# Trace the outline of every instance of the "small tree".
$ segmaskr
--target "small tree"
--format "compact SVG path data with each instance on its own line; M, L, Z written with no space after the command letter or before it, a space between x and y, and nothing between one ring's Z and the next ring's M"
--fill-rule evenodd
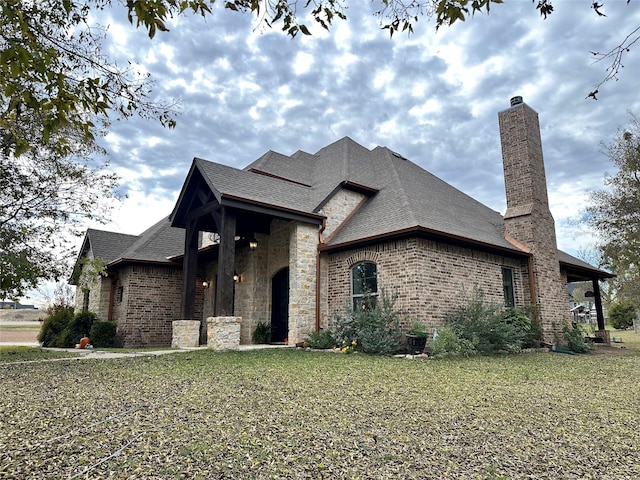
M633 326L633 322L636 317L636 309L631 301L623 299L612 304L608 309L609 322L613 328L623 330Z

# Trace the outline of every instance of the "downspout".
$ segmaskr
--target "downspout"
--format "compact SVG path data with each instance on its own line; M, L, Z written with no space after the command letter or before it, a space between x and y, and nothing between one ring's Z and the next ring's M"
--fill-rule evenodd
M321 261L320 248L325 242L324 238L323 233L326 227L327 218L323 217L322 225L319 231L318 236L319 243L317 248L316 267L316 288L315 311L315 331L318 332L320 331L320 302L321 294L320 296L321 288Z
M530 290L531 301L534 312L535 319L540 323L541 321L540 314L537 303L537 293L536 289L534 272L533 271L534 267L533 256L529 254L528 261L528 274Z

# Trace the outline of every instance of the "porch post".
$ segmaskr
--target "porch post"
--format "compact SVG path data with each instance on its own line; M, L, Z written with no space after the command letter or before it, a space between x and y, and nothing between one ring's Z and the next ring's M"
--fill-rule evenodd
M183 260L183 281L181 311L181 320L193 320L194 314L195 292L197 268L198 240L197 220L189 220L186 225L185 240L185 254Z
M593 278L592 281L596 311L597 316L597 320L598 330L605 330L605 324L602 305L601 298L601 293L599 285L599 282L597 278Z
M220 241L218 253L218 270L216 288L217 299L215 307L215 316L220 317L229 316L233 316L234 292L234 281L235 247L236 219L235 212L231 211L228 207L223 207L220 213L219 220L219 229Z

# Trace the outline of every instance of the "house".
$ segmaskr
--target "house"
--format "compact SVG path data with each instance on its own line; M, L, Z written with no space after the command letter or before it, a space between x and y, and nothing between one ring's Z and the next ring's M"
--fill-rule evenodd
M346 136L313 154L299 151L289 156L269 151L242 170L197 158L193 161L172 214L136 237L92 229L87 232L78 259L102 259L107 267L103 276L93 276L92 284L80 286L76 307L92 309L101 318L115 321L127 345L170 345L182 320L194 328L201 344L207 342L207 318L228 319L239 329L239 343L250 343L252 331L259 322L271 324L274 341L298 342L313 331L330 326L333 316L348 306L359 307L367 294L378 295L383 288L398 295L397 306L415 320L425 322L433 329L441 325L455 298L477 284L491 301L510 306L538 305L538 314L547 339L551 339L563 321L570 319L566 284L572 281L592 281L600 330L605 330L598 282L613 276L557 249L554 222L549 209L538 116L520 97L513 97L510 108L498 113L508 209L503 217L385 146L369 150Z

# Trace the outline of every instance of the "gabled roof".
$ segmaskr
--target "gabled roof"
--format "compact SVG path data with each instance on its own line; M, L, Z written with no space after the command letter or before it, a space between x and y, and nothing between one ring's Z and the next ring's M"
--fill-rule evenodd
M81 250L81 255L85 255L90 250L94 258L100 258L108 263L114 260L135 241L138 237L135 235L124 234L95 229L88 229Z
M78 280L80 262L82 258L87 257L90 251L94 259L101 258L108 268L124 262L135 262L169 264L174 263L168 258L180 254L184 251L184 229L172 228L167 217L160 221L139 235L123 234L94 229L88 229L85 235L81 249L75 264L73 273L69 282L73 284Z

